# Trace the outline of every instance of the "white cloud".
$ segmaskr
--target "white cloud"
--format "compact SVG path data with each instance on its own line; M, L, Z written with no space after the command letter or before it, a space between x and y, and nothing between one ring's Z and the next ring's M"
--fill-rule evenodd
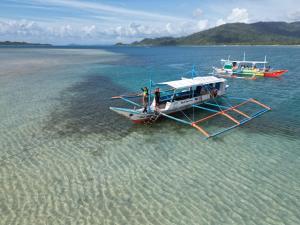
M158 34L156 35L164 36L168 35L169 36L182 36L191 34L197 32L201 31L208 28L208 20L200 20L198 21L191 22L173 23L167 23L165 27L165 29L161 29L156 32Z
M202 20L198 21L197 25L199 30L200 31L206 29L208 26L208 20Z
M77 37L87 36L91 34L95 30L95 26L86 27L80 28L75 28L68 24L57 26L47 26L33 21L23 20L8 20L4 21L0 21L0 35L3 37L12 37L12 39L17 39L24 38L24 39L33 37L42 39L52 37L60 38Z
M170 16L162 14L157 13L145 12L147 11L128 9L123 7L119 7L107 4L105 4L98 2L91 2L76 0L77 1L65 0L30 0L32 3L41 5L42 6L56 6L67 7L80 10L81 11L87 11L100 14L99 13L103 14L103 13L116 15L120 17L120 16L124 16L134 18L132 17L137 17L141 19L146 18L158 21L159 20L180 21L187 20L191 20L188 18L183 18L176 16Z
M39 35L41 34L43 29L36 23L32 21L22 20L18 21L12 20L8 20L10 21L0 21L0 34L5 35L3 34L10 35Z
M166 31L169 33L173 32L172 31L172 27L171 23L167 23L166 26Z
M248 23L249 21L249 14L247 10L248 9L242 8L233 8L231 12L227 17L226 19L221 18L216 21L216 26L218 26L222 25L226 23L234 23L238 22L243 23Z
M96 26L94 25L90 25L92 26L84 26L82 29L85 35L89 36L93 36L96 32Z
M159 25L160 26L152 26L133 23L128 24L130 25L118 26L113 29L108 31L108 33L116 35L118 38L123 37L139 38L150 37L173 36L181 36L186 35L206 29L208 26L208 20L200 20L196 22L167 23L163 26Z
M118 23L106 26L102 24L94 24L88 21L82 24L69 21L57 23L45 22L40 22L25 20L20 20L0 19L0 40L22 40L31 42L54 43L64 44L71 43L114 43L116 40L129 42L148 37L152 37L173 36L177 37L191 34L208 28L208 20L176 21L171 22L147 23L144 22L138 23L133 22L129 23Z
M287 18L288 16L288 20L293 21L300 21L300 10L295 11L289 12Z
M193 16L195 17L199 17L203 15L203 10L199 8L195 9L193 12Z
M144 36L157 34L158 30L157 31L152 27L140 24L135 23L131 23L128 25L122 26L118 26L113 29L110 29L106 30L106 34L112 35L116 35L118 37L136 37L136 38L140 37L144 37Z
M224 24L227 22L223 19L218 19L216 23L216 26L219 26Z
M0 19L0 40L18 40L55 43L96 43L114 43L116 40L128 42L147 37L176 36L176 37L186 35L209 28L214 21L217 26L227 23L240 22L273 21L295 21L300 20L300 0L268 0L260 1L256 0L254 5L252 0L245 0L240 5L237 0L227 0L225 9L223 4L205 4L200 3L199 8L191 8L188 3L183 3L184 6L175 5L175 12L172 13L172 8L168 9L168 13L164 12L162 8L146 7L142 4L138 5L130 3L123 4L113 1L104 3L103 1L87 0L31 0L23 1L10 0L7 4L1 5L0 13L2 13ZM9 15L6 9L11 5L18 9L19 14L14 15ZM39 13L28 13L30 8L35 10L39 10ZM29 20L20 20L16 18L26 18ZM5 16L16 19L6 19ZM177 12L180 7L180 13Z
M33 5L39 7L44 7L48 10L53 10L57 11L57 7L71 11L72 15L68 13L49 18L37 17L35 21L21 20L13 20L0 18L0 39L5 40L22 40L34 42L67 43L71 43L83 42L87 43L96 42L101 43L105 39L113 43L117 40L127 40L132 41L148 37L177 36L175 37L186 35L206 29L208 26L208 20L196 18L202 15L203 11L198 7L194 12L194 16L185 17L171 16L161 13L139 10L97 2L91 2L80 0L28 0L24 5ZM80 12L80 16L75 18L77 11Z
M68 25L64 25L57 28L59 29L54 29L53 34L58 36L61 37L71 37L75 34L75 30L74 32L73 29L70 25L66 24Z
M227 17L227 21L230 23L240 22L245 23L249 22L249 17L247 9L241 8L233 8L229 16Z

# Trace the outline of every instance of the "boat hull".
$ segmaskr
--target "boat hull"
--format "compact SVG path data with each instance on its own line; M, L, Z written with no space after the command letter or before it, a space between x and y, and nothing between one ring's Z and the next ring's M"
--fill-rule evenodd
M165 107L167 108L161 109L156 112L153 110L151 110L151 113L142 113L143 109L132 109L124 108L110 107L110 111L111 110L129 119L133 122L137 124L146 123L149 121L155 121L159 116L160 118L160 113L168 114L175 113L179 111L185 110L192 107L192 105L200 104L209 100L212 98L210 94L200 96L196 97L179 101L169 102L169 105ZM219 92L221 93L217 95L220 96L224 94L224 93Z
M264 77L279 77L285 73L289 71L287 70L277 70L273 71L267 72L264 73Z
M234 71L233 73L234 75L243 76L259 76L263 77L264 76L264 72L260 71L252 70L241 70L239 71Z
M143 113L141 109L135 110L133 110L125 108L110 107L110 111L111 110L119 114L120 115L124 116L129 119L133 122L138 124L143 123L147 121L148 121L155 116L155 113Z
M235 78L237 76L253 77L251 76L265 77L272 78L279 77L285 73L289 71L287 70L274 70L266 72L253 70L239 70L235 71L231 70L226 70L219 68L214 68L214 70L217 74L224 75L229 75L233 77L231 78Z

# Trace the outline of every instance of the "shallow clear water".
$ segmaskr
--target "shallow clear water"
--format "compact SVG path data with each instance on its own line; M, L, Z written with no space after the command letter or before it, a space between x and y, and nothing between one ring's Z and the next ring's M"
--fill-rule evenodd
M144 48L111 47L78 49L64 48L0 48L0 224L172 224L300 224L300 88L300 47L232 47L178 47ZM241 58L245 50L249 59L261 60L267 54L272 67L290 70L280 79L259 79L255 81L229 80L229 94L242 97L253 97L272 107L271 111L243 126L216 138L203 141L200 133L193 129L167 120L148 126L135 125L108 110L109 106L123 104L109 100L110 96L137 91L148 82L149 77L158 82L178 78L194 64L205 74L211 72L211 65L218 66L221 57Z

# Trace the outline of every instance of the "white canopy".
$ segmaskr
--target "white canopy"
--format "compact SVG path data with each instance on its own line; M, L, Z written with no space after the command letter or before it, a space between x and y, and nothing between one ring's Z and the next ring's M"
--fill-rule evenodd
M184 79L172 81L164 82L158 84L168 85L176 89L186 88L194 86L198 86L210 84L222 82L225 82L225 79L212 76L207 76L203 77L195 77L191 79L184 78Z

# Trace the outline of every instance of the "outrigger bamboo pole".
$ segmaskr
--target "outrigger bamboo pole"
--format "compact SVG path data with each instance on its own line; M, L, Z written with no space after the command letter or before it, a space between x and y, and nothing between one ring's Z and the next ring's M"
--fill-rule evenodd
M242 115L247 118L252 118L243 112L234 108L235 109L231 109L234 111Z
M137 103L122 97L119 99L121 99L127 102L136 106L141 107L141 105Z
M239 125L241 123L235 119L231 116L227 114L223 111L221 111L221 114L225 116L234 122Z
M242 115L247 118L250 118L250 116L249 116L245 113L241 111L234 108L235 109L231 109L234 111ZM213 106L216 106L222 108L228 109L231 108L226 106L214 104L210 103L203 103L205 104Z
M195 123L199 123L211 118L215 116L226 112L230 110L232 110L236 108L249 102L250 101L252 100L250 99L248 100L243 102L239 104L234 106L222 111L220 111L207 117L206 117L194 122ZM227 113L226 115L228 115Z
M271 110L271 108L267 106L252 98L251 97L250 101L259 105L269 110Z
M210 137L210 135L202 128L194 123L192 123L192 126L195 128L207 137Z
M197 125L198 124L188 122L184 120L179 119L175 117L162 113L159 114L168 118L176 121L179 122L189 125L190 125L195 128L207 137L211 137L210 136L204 129Z
M162 113L160 112L159 114L170 119L172 119L178 122L180 122L188 125L192 125L193 124L184 120L180 119L177 118L164 113Z

